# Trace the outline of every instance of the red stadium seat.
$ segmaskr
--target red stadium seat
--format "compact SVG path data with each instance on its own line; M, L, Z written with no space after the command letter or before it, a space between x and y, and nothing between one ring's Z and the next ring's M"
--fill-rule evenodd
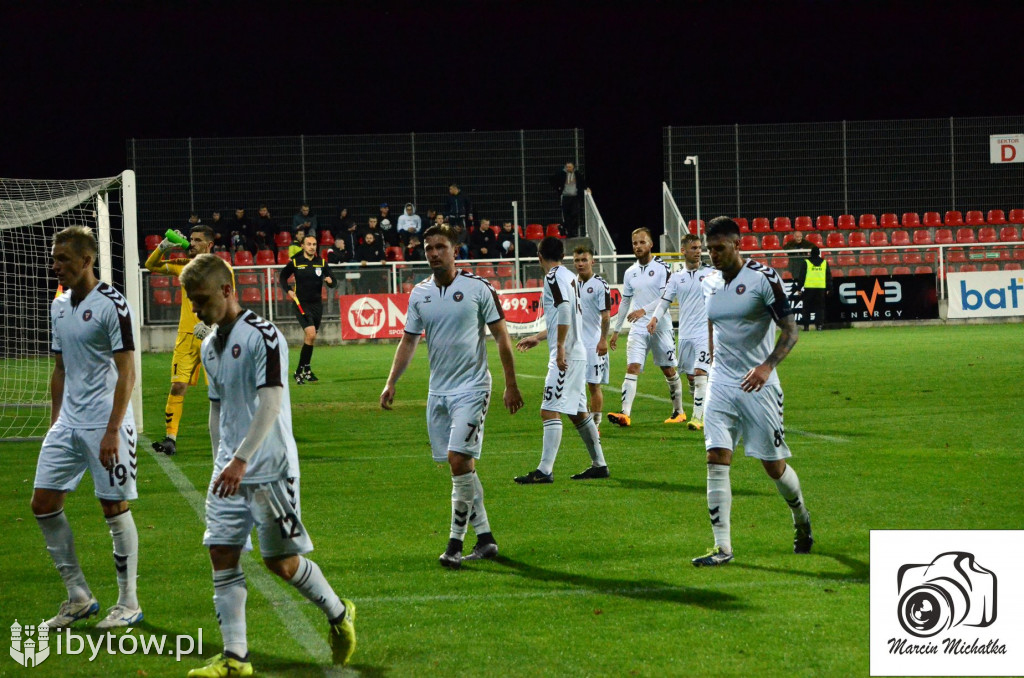
M965 219L965 223L969 226L981 227L985 225L985 221L982 211L972 210L967 212Z
M1012 258L1020 261L1024 261L1024 247L1014 247L1012 254Z
M781 244L777 235L773 234L767 234L762 237L761 246L762 250L777 250L781 249Z
M837 265L847 267L857 265L857 256L852 254L839 254L837 257Z
M890 251L886 251L881 254L880 259L880 263L883 265L889 265L887 266L895 265L900 263L900 254Z
M920 275L925 274L930 274L934 273L933 269L929 266L917 266L914 270L914 274Z
M816 220L816 230L821 231L836 229L833 217L829 215L819 215Z
M959 228L956 232L956 243L973 243L977 242L973 229L964 227L965 228Z
M750 232L750 228L748 222L746 218L737 217L733 219L739 227L741 234L748 233Z
M171 276L154 275L150 275L150 288L169 288L171 285Z
M699 226L697 220L690 220L688 223L688 227L689 233L696 235L705 232L706 228L704 220L700 220Z
M395 246L390 246L385 249L385 257L386 261L405 261L404 253L401 247Z
M930 245L934 243L934 240L929 230L915 230L913 236L913 245Z
M180 288L175 290L173 298L175 305L181 305L183 297L182 296L182 292Z
M846 243L844 235L838 232L827 233L826 244L826 248L837 248L846 247Z
M862 214L859 219L858 226L861 229L873 229L878 227L876 216L873 214Z
M740 251L752 251L760 248L757 236L753 235L742 235L740 241Z
M514 277L515 273L514 267L510 264L498 264L496 267L496 275L501 278L509 278Z
M937 244L952 244L955 240L951 229L947 229L943 228L936 231L934 241Z
M947 251L946 261L949 263L963 263L968 261L967 256L965 251L961 249L951 249Z
M767 233L771 231L768 219L766 218L755 218L752 223L752 232L757 233Z
M790 218L788 217L776 217L773 221L773 230L776 232L789 232L793 230Z
M915 211L902 214L901 223L904 228L917 228L922 226L919 216Z
M1005 225L1007 222L1003 210L998 209L988 210L986 221L987 221L988 225L997 226Z
M1018 263L1014 262L1004 264L1003 270L1008 271L1018 271L1022 270L1022 265Z
M1008 221L1012 224L1024 224L1024 209L1012 209L1009 214Z
M290 233L286 231L280 231L274 235L274 239L275 245L280 248L282 247L286 248L290 245L292 241L292 237Z
M847 275L851 277L866 276L868 272L863 268L856 267L858 268L852 268L847 270Z
M877 254L872 252L873 253L869 253L861 254L859 257L858 263L863 266L877 266L880 262L879 258Z
M234 254L234 266L245 266L253 264L253 257L251 253L247 251L239 251Z
M918 251L911 251L904 254L902 259L904 264L913 265L919 264L923 263L922 254Z
M541 287L540 279L531 278L524 280L524 288L537 288Z
M943 226L941 216L938 212L925 212L923 220L923 227L936 228Z
M835 268L832 272L833 279L834 278L840 278L845 276L844 270L841 268Z
M973 264L963 264L956 270L959 272L964 272L962 273L971 272L977 272L978 268Z
M286 265L290 260L287 249L280 249L277 254L277 263L281 265Z
M815 230L812 220L809 216L798 216L795 220L795 229L799 231L811 231Z
M163 237L159 235L147 235L144 240L146 250L151 252L156 249L162 241Z
M821 234L814 232L806 235L805 239L821 248L825 247Z
M999 241L1004 242L1013 242L1020 239L1020 235L1015 226L1003 226L999 232Z
M255 264L260 265L273 265L275 261L274 251L267 249L257 251L255 259Z
M881 215L879 224L882 229L893 229L898 228L898 224L897 215L890 213L886 213Z
M156 304L162 306L169 306L173 305L172 296L170 289L153 289L153 299Z
M261 300L259 289L255 288L243 288L241 291L241 298L240 300L242 304L259 304Z
M782 280L787 281L791 281L795 279L791 272L787 269L788 270L782 270L781 275Z
M875 267L870 270L870 275L875 276L886 276L890 273L886 267Z
M489 279L497 277L493 265L489 264L480 264L476 266L475 272L477 276L487 279Z
M555 223L551 224L547 224L546 233L545 233L547 237L565 238L565 236L562 232L560 224Z
M515 279L506 279L502 285L503 289L508 290L513 290L518 288L518 284Z
M891 244L895 246L906 246L911 244L911 238L909 232L904 230L898 230L893 232L891 240Z
M850 234L848 242L848 247L863 247L867 246L867 237L865 233L861 232L855 232Z
M229 253L223 250L214 252L214 255L228 263L231 263L231 257Z
M538 241L543 239L544 235L544 227L540 224L529 224L526 226L525 239Z
M402 285L402 292L406 294L411 293L415 285L411 282L403 282Z
M330 247L322 247L319 251L319 255L325 260L326 260L328 256L330 251Z
M885 232L881 230L875 230L870 233L869 240L870 246L878 247L879 246L885 246L889 245L889 241Z
M236 282L239 286L256 285L260 284L259 277L256 273L250 272L241 272L237 274Z
M838 228L841 230L852 230L856 228L856 221L853 215L844 214L839 216L838 221Z
M456 268L461 269L465 269L471 272L472 265L470 262L462 260L463 261L455 261Z
M329 246L333 245L335 239L329 230L321 229L319 232L319 240L318 244L321 246Z
M787 268L789 263L789 258L786 256L775 256L770 260L770 264L773 269L781 270Z
M981 243L999 242L999 237L994 227L985 226L980 228L977 233L977 241Z
M944 225L948 227L959 227L965 225L961 212L956 210L950 210L945 213L944 220Z
M993 262L982 264L981 271L985 272L1000 271L1000 264Z
M180 278L177 276L172 276L171 278L173 288L174 287L180 287Z
M897 266L893 268L892 273L894 275L907 275L911 274L911 269L907 266Z

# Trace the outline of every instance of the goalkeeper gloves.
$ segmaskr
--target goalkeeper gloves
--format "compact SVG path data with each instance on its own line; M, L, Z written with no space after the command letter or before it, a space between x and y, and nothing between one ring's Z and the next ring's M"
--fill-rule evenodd
M216 325L210 326L201 321L195 325L193 332L195 338L201 341L203 340L215 330Z

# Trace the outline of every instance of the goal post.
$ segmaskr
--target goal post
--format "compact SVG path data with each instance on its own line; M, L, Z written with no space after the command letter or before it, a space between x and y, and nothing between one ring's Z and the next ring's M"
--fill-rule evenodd
M142 430L141 372L141 328L142 304L135 199L135 174L130 169L115 177L80 180L35 180L0 178L0 351L0 440L40 440L49 428L50 406L49 383L53 365L50 349L50 305L57 291L57 282L51 270L52 235L68 226L83 225L94 229L99 247L96 275L122 292L131 306L136 343L135 360L136 379L132 397L137 429Z

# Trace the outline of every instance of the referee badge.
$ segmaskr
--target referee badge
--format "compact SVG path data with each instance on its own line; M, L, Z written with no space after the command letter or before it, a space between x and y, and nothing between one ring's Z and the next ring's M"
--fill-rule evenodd
M236 359L240 356L241 350L241 348L239 344L235 344L232 348L231 353L232 353L232 357Z
M460 291L456 292L453 296L453 300L456 302L460 302L464 298L464 294Z
M320 268L316 268L315 270L317 277L322 276L322 269Z

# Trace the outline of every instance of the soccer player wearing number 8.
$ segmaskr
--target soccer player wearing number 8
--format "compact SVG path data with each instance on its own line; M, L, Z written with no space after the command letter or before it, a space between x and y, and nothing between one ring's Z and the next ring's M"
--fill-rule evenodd
M72 531L64 511L66 493L74 491L88 468L113 540L113 556L119 591L118 601L96 628L107 629L135 624L143 618L137 596L138 535L128 502L137 498L137 435L130 398L135 379L131 310L123 296L111 286L96 279L93 269L97 255L97 245L91 229L74 225L54 235L52 268L64 292L51 303L52 349L56 355L51 381L51 426L43 442L37 464L31 508L42 531L47 548L65 584L68 597L57 614L46 623L55 630L96 614L100 606L87 584L77 558Z
M553 236L542 239L539 248L539 260L545 275L542 297L546 329L536 335L521 339L516 346L521 351L530 350L546 337L549 347L549 360L541 411L543 426L542 460L536 470L514 479L517 484L548 484L553 482L553 467L560 445L562 434L562 414L568 415L584 443L592 460L592 466L571 478L579 480L610 477L597 428L587 406L586 381L587 359L582 338L582 313L576 277L561 264L564 254L563 241Z
M355 649L354 604L338 597L316 563L304 556L314 549L301 517L298 453L292 431L289 391L287 343L277 327L239 305L228 265L210 253L195 258L179 276L200 319L218 329L202 342L202 360L209 379L209 427L215 463L206 498L204 545L208 546L213 567L214 604L224 643L224 651L203 667L191 670L189 676L253 675L248 656L245 607L246 593L245 575L239 563L241 551L251 549L250 534L257 527L261 556L268 569L290 584L327 615L334 663L345 664Z
M780 278L774 270L751 260L743 261L739 248L739 227L728 217L718 217L710 222L707 232L707 244L716 274L709 277L706 306L712 359L704 421L705 444L707 452L707 499L715 546L705 555L692 560L693 566L722 566L733 559L730 524L732 495L729 474L733 451L742 437L746 456L758 458L792 511L795 528L794 552L809 553L813 542L810 521L797 474L785 461L792 455L784 439L783 394L775 369L797 343L797 326ZM775 340L776 325L782 331Z
M156 451L171 455L176 453L176 442L187 387L197 385L201 366L200 347L202 341L212 329L196 317L187 295L183 290L178 330L172 360L171 388L165 405L165 438L161 441L155 441L151 444ZM178 276L188 262L189 258L163 259L176 245L166 237L146 260L145 266L151 273ZM211 227L201 225L190 229L188 255L192 257L211 252L217 235Z
M298 320L304 331L304 340L294 378L297 385L319 381L311 369L311 359L322 316L322 288L324 283L333 288L335 283L330 266L316 253L317 241L315 235L306 235L302 242L302 251L296 253L282 269L280 275L280 284L290 300L298 300L295 311ZM295 281L295 290L291 289L287 281L294 275Z
M410 296L405 330L379 401L382 409L391 410L398 380L412 362L421 333L426 333L430 371L426 413L429 440L434 462L450 464L452 482L450 535L445 552L439 557L440 565L457 570L463 561L496 557L498 550L486 513L483 489L475 465L481 454L484 426L492 384L487 362L485 324L495 338L504 374L503 404L512 415L523 405L516 381L512 348L500 302L495 291L486 280L455 268L455 253L459 245L458 236L452 228L442 225L429 228L424 234L425 254L434 275L415 287ZM469 523L477 534L477 542L469 556L462 557L463 543Z

